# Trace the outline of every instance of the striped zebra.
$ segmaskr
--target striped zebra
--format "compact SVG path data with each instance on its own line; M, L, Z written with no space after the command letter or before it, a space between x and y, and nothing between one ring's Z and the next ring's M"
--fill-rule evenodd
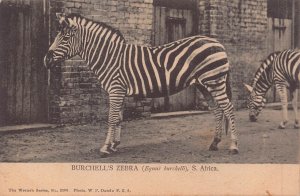
M259 114L260 113L265 102L265 95L272 85L274 83L280 98L282 106L282 120L279 125L279 128L284 129L288 121L287 109L288 107L287 88L291 92L292 104L295 116L294 128L299 128L298 111L297 102L298 96L298 92L300 77L300 51L294 50L283 50L285 51L271 53L263 62L258 69L255 74L252 86L245 84L246 87L250 93L248 99L249 117L251 121L256 121Z
M210 146L209 150L218 150L217 144L221 141L221 134L224 120L226 123L226 128L231 130L231 138L230 153L234 154L238 154L237 137L237 133L235 129L233 107L230 100L231 92L229 84L229 65L226 53L224 48L219 42L214 39L202 36L195 36L186 38L164 45L156 47L150 47L127 44L119 31L106 24L92 21L77 14L71 14L67 16L63 14L57 14L60 26L60 31L53 42L44 58L44 63L47 69L60 62L78 55L87 62L87 66L95 73L99 80L102 88L108 93L109 97L108 131L104 145L100 150L102 157L118 150L116 148L120 143L122 112L123 104L125 96L134 96L155 98L174 94L193 84L197 86L201 91L207 93L214 98L216 107L214 111L217 122L216 125L216 133L213 141Z

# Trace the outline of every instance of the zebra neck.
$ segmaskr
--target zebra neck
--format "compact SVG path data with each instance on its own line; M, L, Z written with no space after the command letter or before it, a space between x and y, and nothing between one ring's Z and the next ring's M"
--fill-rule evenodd
M261 84L256 84L255 88L254 89L254 90L258 96L259 95L264 96L268 91L270 89L271 85Z
M267 61L263 62L256 72L252 86L253 88L257 93L257 94L264 95L265 95L272 85L273 81L272 68L272 61L266 60Z
M112 36L107 36L95 38L95 40L90 40L94 43L88 43L84 48L80 54L81 58L82 58L86 61L87 65L95 74L100 82L102 87L104 88L104 83L108 83L111 78L115 76L119 68L120 64L119 62L122 55L123 45L123 41L120 37L116 37ZM112 42L112 38L114 38L113 40Z
M269 78L260 77L260 78L253 86L253 90L257 93L255 94L261 95L265 95L272 85L272 80Z

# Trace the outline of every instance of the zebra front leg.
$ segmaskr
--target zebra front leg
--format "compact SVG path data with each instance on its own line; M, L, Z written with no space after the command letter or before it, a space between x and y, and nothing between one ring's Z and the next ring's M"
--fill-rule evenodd
M288 121L288 116L287 112L288 107L287 92L286 86L281 84L276 84L276 88L278 92L281 102L282 108L282 120L279 125L278 128L281 129L285 129L286 125Z
M109 97L109 107L108 126L108 131L106 137L105 143L101 149L100 148L101 157L105 157L115 151L116 147L120 141L120 133L121 129L120 124L121 120L120 117L120 113L124 99L124 95L116 94L110 94Z
M110 150L114 151L112 152L117 152L117 146L119 146L121 142L120 141L121 129L121 125L118 125L115 130L115 139L112 143L110 147Z
M295 117L294 128L297 129L300 127L299 125L298 112L298 89L295 89L293 92L292 97L293 95L292 104L293 108Z
M123 118L124 104L124 100L120 111L119 112L119 124L117 125L115 133L116 133L115 136L115 140L114 138L113 145L112 144L111 148L115 153L117 150L117 146L120 145L121 141L120 142L121 138L121 130L122 128L121 123L123 122Z
M101 147L100 151L101 155L101 157L107 157L111 152L112 137L113 139L114 137L114 127L110 126L109 125L108 131L106 137L105 144Z
M123 120L123 107L122 105L121 111L119 113L119 124L117 124L115 131L115 137L113 142L111 146L111 150L115 152L117 151L117 146L120 145L121 141L120 143L121 137L121 123Z

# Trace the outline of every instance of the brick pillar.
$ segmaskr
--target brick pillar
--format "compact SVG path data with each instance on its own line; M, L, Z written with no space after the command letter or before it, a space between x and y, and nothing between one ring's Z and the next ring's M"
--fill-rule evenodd
M296 48L300 48L300 20L299 16L300 12L300 1L298 0L294 0L294 7L295 5L294 10L295 10L294 19L295 19L294 24L295 29L294 34L295 32L294 39L295 37L294 42L294 47Z
M231 67L231 82L233 97L233 102L236 108L244 107L245 105L248 94L244 89L243 82L248 83L253 79L254 73L261 60L265 58L267 54L266 40L267 32L267 0L235 0L231 1L215 0L199 0L199 32L203 35L216 38L225 46Z

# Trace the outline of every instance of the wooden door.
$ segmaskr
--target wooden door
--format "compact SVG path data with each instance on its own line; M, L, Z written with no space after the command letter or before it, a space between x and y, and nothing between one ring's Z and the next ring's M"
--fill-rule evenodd
M294 31L293 12L294 11L293 6L293 0L268 0L268 29L267 44L268 52L271 53L275 51L281 51L285 49L289 49L293 48L294 35ZM267 94L267 98L268 102L279 102L279 97L276 93L275 87L274 85Z
M196 7L196 1L185 1L184 4L180 4L180 1L169 1L154 1L154 28L153 45L160 45L174 41L179 39L197 34L198 30L198 22ZM174 95L162 98L157 98L153 99L152 106L152 112L180 111L181 110L192 110L196 108L198 97L202 97L201 96L194 86L192 86Z
M46 90L47 84L46 71L43 66L42 61L45 52L47 41L47 35L44 30L43 1L38 1L33 0L29 1L12 1L9 3L0 3L0 90L0 124L4 125L9 124L29 123L38 122L43 122L47 120L47 97Z

